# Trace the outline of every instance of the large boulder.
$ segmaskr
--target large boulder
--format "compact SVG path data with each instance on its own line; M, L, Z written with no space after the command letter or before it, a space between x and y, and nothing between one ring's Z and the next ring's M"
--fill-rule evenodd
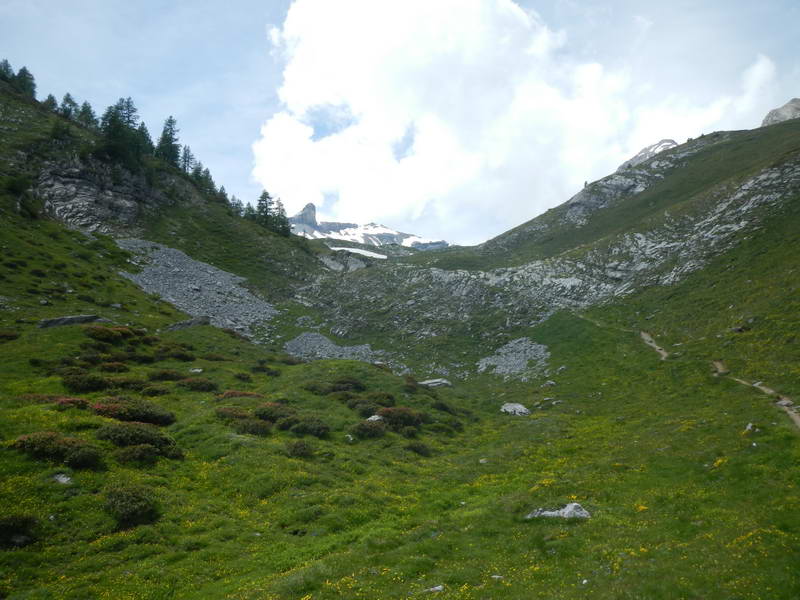
M530 414L530 410L523 405L518 403L506 403L502 405L500 411L503 413L512 415L517 416L525 416Z
M586 519L591 517L590 513L583 508L579 503L569 503L563 508L555 510L546 510L542 508L537 509L525 516L525 519L530 519L542 517L548 518L581 519Z

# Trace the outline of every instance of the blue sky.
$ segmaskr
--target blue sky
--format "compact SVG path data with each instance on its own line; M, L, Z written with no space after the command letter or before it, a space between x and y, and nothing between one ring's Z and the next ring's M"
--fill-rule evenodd
M643 146L668 136L680 142L707 130L756 127L766 111L800 94L800 2L792 1L717 1L695 2L451 0L302 0L205 2L0 0L0 53L17 68L25 64L36 76L39 95L71 93L80 101L88 98L98 113L121 96L132 96L154 137L169 114L176 116L182 136L221 184L245 201L254 201L262 186L281 196L291 213L313 200L326 218L354 222L375 221L406 231L463 243L477 243L568 199L585 181L602 177Z

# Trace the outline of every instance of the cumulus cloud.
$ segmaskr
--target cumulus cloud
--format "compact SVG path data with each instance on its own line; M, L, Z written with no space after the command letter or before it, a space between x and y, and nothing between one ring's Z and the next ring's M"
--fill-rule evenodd
M609 68L598 62L582 62L570 59L568 33L551 29L538 15L510 0L337 0L294 0L281 27L269 31L273 53L284 65L280 109L266 121L254 146L254 177L265 187L282 198L290 213L313 201L329 219L362 222L375 221L412 232L462 243L479 243L564 201L587 181L605 175L644 146L668 136L681 141L723 123L749 118L774 78L775 66L763 55L742 73L742 82L729 94L699 104L680 94L656 95L644 82L634 81L626 67ZM634 17L641 45L653 23L641 17Z

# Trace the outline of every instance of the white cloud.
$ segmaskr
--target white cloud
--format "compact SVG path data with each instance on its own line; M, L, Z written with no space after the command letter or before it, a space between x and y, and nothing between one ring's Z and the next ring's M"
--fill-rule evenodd
M550 29L535 12L524 10L512 0L337 0L294 0L282 28L269 31L275 53L285 64L279 96L283 107L262 126L261 137L254 145L254 178L284 201L290 213L313 201L328 218L345 221L374 221L423 235L471 244L506 230L567 199L586 181L603 176L644 146L669 136L680 141L721 124L759 118L753 116L774 78L775 66L762 55L742 74L741 91L702 103L677 93L662 95L651 82L632 81L629 70L570 59L567 34ZM635 21L643 37L653 24L639 16Z

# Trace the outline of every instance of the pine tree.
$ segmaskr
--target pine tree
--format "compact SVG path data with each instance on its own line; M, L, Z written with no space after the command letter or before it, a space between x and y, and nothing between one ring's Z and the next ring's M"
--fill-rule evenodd
M244 208L242 214L243 218L252 221L257 222L257 214L255 209L252 205L248 203Z
M139 132L128 125L130 118L124 117L125 101L121 99L115 104L108 107L101 118L100 127L103 137L103 142L95 153L103 158L120 162L133 171L138 171L141 166L141 158L143 150Z
M244 216L244 206L241 200L234 195L232 195L229 204L231 211L235 216L242 217Z
M3 59L0 63L0 79L7 82L11 82L15 77L13 69L11 65L7 59Z
M42 106L49 111L54 112L58 111L58 103L55 97L51 94L49 94L46 99L42 102Z
M189 146L185 145L182 150L179 165L180 167L185 173L190 174L195 166L196 160Z
M121 119L126 126L132 129L136 128L137 124L139 120L138 111L131 97L120 98L116 105L118 108Z
M78 105L70 93L66 93L63 97L58 111L60 115L68 119L75 119L79 110Z
M96 129L98 126L98 120L93 109L88 101L83 101L75 116L76 123L77 122L85 127L92 129Z
M272 218L272 230L281 235L287 237L291 234L291 226L288 220L284 207L280 198L275 199L274 212Z
M224 205L229 205L229 199L226 191L224 185L221 185L217 193L217 200Z
M255 221L265 228L271 228L274 204L271 195L265 190L263 190L257 201L255 210L256 216Z
M23 95L32 99L35 99L36 93L36 84L33 75L23 66L17 73L13 79L12 86Z
M136 130L138 138L140 150L143 155L153 155L155 148L152 139L144 122L142 121Z
M179 162L180 154L180 146L178 142L178 135L177 123L173 116L169 116L165 122L162 132L155 150L155 155L169 164L177 167Z

